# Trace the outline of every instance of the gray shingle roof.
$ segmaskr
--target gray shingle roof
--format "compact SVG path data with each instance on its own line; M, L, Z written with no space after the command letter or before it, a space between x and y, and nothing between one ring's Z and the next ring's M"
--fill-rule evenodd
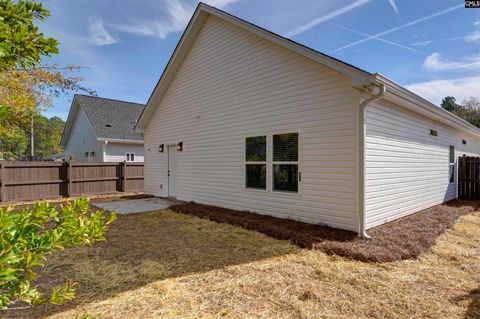
M98 138L120 139L131 140L143 140L141 134L134 132L134 126L145 105L141 104L110 99L83 95L76 95L77 100L85 112Z

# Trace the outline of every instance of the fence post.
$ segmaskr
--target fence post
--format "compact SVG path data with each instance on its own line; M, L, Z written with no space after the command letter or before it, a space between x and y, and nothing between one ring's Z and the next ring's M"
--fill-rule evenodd
M479 167L480 161L480 157L475 157L475 163L474 176L475 190L475 194L474 199L479 199L480 195L480 185L479 181L480 165Z
M122 191L125 192L126 192L127 188L127 161L124 161L123 168L123 184Z
M72 178L73 180L72 169L72 164L71 162L67 162L67 172L68 184L68 188L67 197L72 197L73 195L72 184L73 186Z
M459 157L458 180L458 197L461 198L466 198L465 194L466 184L465 180L466 180L465 172L466 160L466 155L464 154L463 156Z
M0 191L1 195L1 200L2 202L6 202L6 184L5 186L6 180L5 163L4 161L0 161L0 171L1 189Z

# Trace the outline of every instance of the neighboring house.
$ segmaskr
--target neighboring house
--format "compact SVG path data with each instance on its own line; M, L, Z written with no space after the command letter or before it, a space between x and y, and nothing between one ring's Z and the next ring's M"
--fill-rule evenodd
M480 129L436 106L379 74L372 74L301 45L204 4L200 3L136 125L136 130L145 134L145 193L266 214L357 231L364 236L367 229L452 199L456 198L456 159L461 154L480 155Z
M73 160L81 162L116 162L127 161L144 162L144 148L142 134L136 133L133 129L139 116L144 108L143 104L134 103L84 95L75 95L71 107L65 127L61 142L61 146L65 149L65 156L67 161Z

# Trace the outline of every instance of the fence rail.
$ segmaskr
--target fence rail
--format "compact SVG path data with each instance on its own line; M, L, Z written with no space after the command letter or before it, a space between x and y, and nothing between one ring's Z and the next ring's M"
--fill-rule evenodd
M480 157L469 157L464 155L459 157L458 162L458 197L462 199L480 199Z
M0 161L0 202L6 202L32 200L63 197L71 197L83 195L106 194L118 192L142 192L144 175L143 170L143 163L120 162L102 163L86 163L80 162L76 163L44 162L18 162Z

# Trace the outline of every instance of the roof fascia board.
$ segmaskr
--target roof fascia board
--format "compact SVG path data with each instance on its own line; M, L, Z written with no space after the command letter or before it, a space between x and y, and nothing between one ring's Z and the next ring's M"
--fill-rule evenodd
M103 138L97 138L97 141L112 143L117 143L134 144L144 144L144 141L142 140L137 140L121 139Z

